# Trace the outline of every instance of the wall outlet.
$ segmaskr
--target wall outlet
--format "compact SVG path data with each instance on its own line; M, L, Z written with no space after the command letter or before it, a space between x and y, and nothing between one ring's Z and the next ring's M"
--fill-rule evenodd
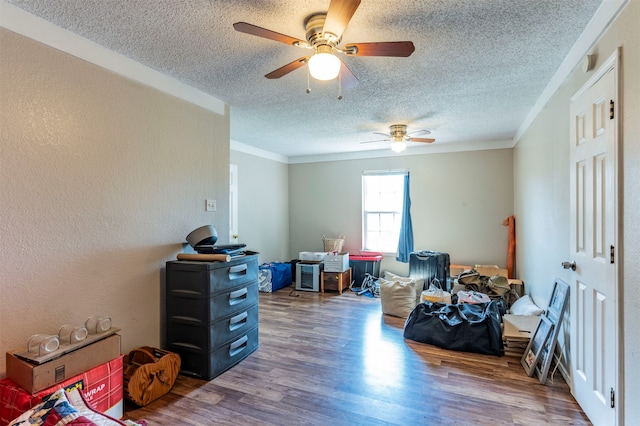
M206 201L206 211L215 212L216 210L216 200L212 200L208 199Z

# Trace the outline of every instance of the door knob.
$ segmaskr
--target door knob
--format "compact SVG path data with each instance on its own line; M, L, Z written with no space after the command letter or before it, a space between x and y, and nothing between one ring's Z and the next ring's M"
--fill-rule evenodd
M570 269L573 271L577 270L576 269L576 265L575 261L568 262L566 261L564 262L562 262L562 267L565 269Z

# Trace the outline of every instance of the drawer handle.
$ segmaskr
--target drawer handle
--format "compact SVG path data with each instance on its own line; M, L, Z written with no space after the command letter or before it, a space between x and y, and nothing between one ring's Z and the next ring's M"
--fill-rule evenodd
M176 321L192 322L197 323L201 323L202 321L196 318L187 316L173 316L172 315L171 320Z
M230 344L229 354L231 358L242 352L247 347L248 337L249 336L245 335L243 337Z
M235 316L230 319L229 330L229 331L233 331L244 326L247 322L248 315L247 311L244 312Z
M196 295L196 296L201 294L201 292L190 290L186 290L177 289L169 291L174 294L185 295Z
M248 291L246 287L241 289L231 292L229 296L229 303L230 305L234 305L242 302L246 300Z
M171 342L170 345L186 348L196 350L201 350L204 349L199 346L187 343L175 342Z
M229 268L229 279L232 280L240 278L244 276L246 276L247 272L248 269L246 264L244 264L235 266Z

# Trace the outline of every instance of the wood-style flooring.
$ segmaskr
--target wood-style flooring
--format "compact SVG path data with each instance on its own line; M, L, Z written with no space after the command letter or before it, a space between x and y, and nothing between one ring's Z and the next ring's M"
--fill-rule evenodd
M451 351L403 339L404 319L381 314L380 300L346 291L342 294L302 292L288 287L273 293L260 293L259 348L240 363L209 382L179 375L171 392L143 408L126 403L125 419L146 419L149 425L465 425L584 425L591 424L571 395L568 386L558 373L548 385L541 385L536 377L528 378L517 357L501 357Z

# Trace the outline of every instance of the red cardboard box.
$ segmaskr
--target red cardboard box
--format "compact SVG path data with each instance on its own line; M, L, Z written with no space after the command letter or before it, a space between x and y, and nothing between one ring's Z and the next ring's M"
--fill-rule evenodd
M123 354L119 357L66 380L51 387L31 395L9 378L0 380L0 426L5 426L24 412L41 402L43 398L62 388L70 389L76 387L80 389L88 403L95 409L117 419L121 419L123 415Z

